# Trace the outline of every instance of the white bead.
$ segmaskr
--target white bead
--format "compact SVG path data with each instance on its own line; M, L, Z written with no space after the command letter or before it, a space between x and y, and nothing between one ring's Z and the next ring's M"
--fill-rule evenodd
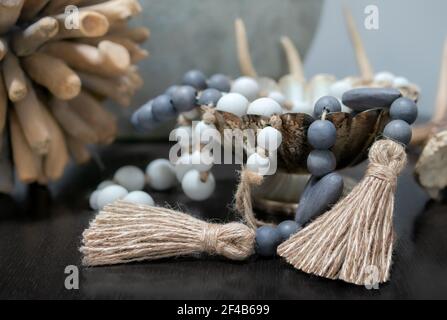
M393 86L398 87L408 86L410 83L408 79L404 77L396 77L393 82Z
M296 100L291 102L293 102L293 107L291 111L293 113L303 113L308 114L313 116L314 110L314 105L312 105L309 101L305 100Z
M252 102L248 107L247 114L254 115L258 115L268 117L272 116L274 114L282 114L282 109L280 105L274 100L270 98L259 98Z
M256 80L250 77L247 77L243 76L245 77L240 77L236 79L233 83L230 91L233 93L237 93L241 94L246 97L249 101L253 101L254 100L259 96L260 90L259 84L258 84Z
M268 97L274 100L284 108L287 100L286 99L286 98L281 92L277 91L273 91L269 93Z
M199 171L200 172L204 172L208 171L212 168L214 161L213 157L208 152L196 150L192 153L191 160L192 168Z
M170 162L169 160L165 159L156 159L149 164L146 169L146 174L150 187L156 190L162 191L171 188L175 186L177 182L174 166Z
M97 205L98 209L102 209L107 205L124 198L128 193L126 189L121 186L116 185L112 185L107 187L100 191L100 192L97 198Z
M123 198L123 201L126 201L132 203L144 205L152 206L156 205L153 199L148 193L141 191L134 191L132 192L131 192Z
M270 162L268 157L261 156L261 155L257 153L253 153L248 157L246 165L247 169L250 171L263 175L267 174L269 172Z
M249 102L246 97L238 93L229 93L220 98L217 103L216 110L228 112L236 115L240 117L246 114L247 109Z
M220 142L220 134L218 130L216 128L214 124L207 124L203 121L199 121L196 125L194 129L195 138L193 139L197 139L203 144L207 144L213 141L216 142Z
M280 131L272 127L266 127L259 131L257 135L257 144L264 149L271 151L278 149L282 142L282 135Z
M97 202L99 194L102 191L100 190L96 190L90 195L89 202L90 208L94 210L98 210L98 204Z
M182 180L182 188L185 194L191 199L197 201L203 201L211 196L215 189L215 180L213 175L210 172L207 179L205 182L201 181L200 176L200 172L196 170L189 170L185 175Z
M145 183L145 175L143 171L137 167L133 166L124 166L116 171L114 177L114 181L125 188L129 191L143 190Z
M261 95L264 94L266 95L267 94L274 91L279 91L280 89L278 83L273 79L266 77L261 77L256 79L257 82L259 87L259 91Z
M109 180L106 180L102 182L97 186L97 190L101 190L107 187L112 185L116 185L117 184L113 181Z
M192 165L191 156L189 153L183 153L179 158L175 164L175 172L177 180L180 182L182 181L183 177L186 173L188 171L192 169Z
M340 99L345 92L350 90L353 88L352 87L349 81L343 80L341 80L334 83L330 86L329 93L330 95Z
M374 82L380 82L393 83L395 77L391 72L383 71L382 72L378 72L374 77Z

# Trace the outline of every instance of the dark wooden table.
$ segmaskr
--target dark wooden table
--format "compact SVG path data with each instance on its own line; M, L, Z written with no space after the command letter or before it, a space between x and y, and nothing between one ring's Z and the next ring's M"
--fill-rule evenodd
M81 167L70 167L65 178L49 190L36 186L17 191L15 197L0 196L0 298L19 299L33 298L88 299L131 299L136 298L159 299L397 299L424 298L447 298L447 205L428 202L428 196L415 184L410 167L400 180L395 217L396 232L398 236L391 281L376 290L369 290L340 282L313 277L295 270L281 259L268 260L253 258L246 262L238 263L216 258L197 259L193 258L169 259L161 261L109 267L83 268L80 263L81 256L78 250L82 233L95 214L88 207L88 196L100 181L110 177L117 168L126 164L134 164L144 167L150 160L168 156L168 146L163 144L119 144L100 152L100 160ZM214 169L218 180L217 189L212 198L202 203L190 202L181 192L151 193L158 204L168 203L172 205L180 204L194 214L226 220L232 219L228 207L231 202L235 186L235 167L219 166ZM77 265L80 271L80 290L66 290L64 284L65 277L64 270L67 265ZM361 168L350 172L358 176Z

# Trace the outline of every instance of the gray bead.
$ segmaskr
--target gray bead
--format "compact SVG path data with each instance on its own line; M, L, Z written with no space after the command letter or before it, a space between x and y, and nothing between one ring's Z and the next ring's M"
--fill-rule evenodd
M338 99L332 96L324 96L317 100L315 104L314 111L314 115L316 118L320 118L325 110L330 113L337 112L341 112L342 108L342 107Z
M231 83L230 78L222 74L215 74L208 79L207 83L209 88L213 88L218 90L222 92L229 92L231 88Z
M165 90L164 94L168 95L172 97L173 93L180 87L177 85L173 85L169 87Z
M296 222L292 220L286 220L282 222L277 226L277 229L281 237L281 242L285 241L286 240L292 235L296 233L302 229L302 227Z
M399 90L391 88L357 88L348 91L343 94L342 99L343 104L355 111L359 111L361 112L369 109L380 108L385 108L390 107L393 102L402 96Z
M276 255L276 250L278 246L281 242L281 236L277 229L270 226L262 226L256 230L255 245L255 249L257 254L264 257L272 257Z
M343 179L338 173L331 173L320 179L312 177L308 183L302 195L296 212L295 221L299 224L303 226L308 222L329 210L334 204L336 204L341 197L343 193L344 184Z
M307 135L308 141L314 149L324 150L329 149L335 145L336 139L336 129L333 123L327 120L315 120L310 126Z
M222 96L222 94L219 90L210 88L208 89L207 89L202 92L198 101L199 105L213 106L217 106L216 105L218 101Z
M393 102L390 108L390 115L393 120L404 120L409 124L413 124L416 120L418 116L418 108L415 102L410 99L405 97L401 97Z
M146 130L146 131L154 129L160 125L160 122L153 116L152 107L153 100L151 100L136 111L135 114L133 121L137 124L137 128L141 130Z
M198 90L203 90L207 88L206 76L201 71L197 70L190 70L184 75L182 83L185 85L188 85L193 87L197 89Z
M309 155L307 161L307 167L309 172L314 176L318 177L322 177L335 170L336 168L336 160L335 156L332 151L326 150L313 150Z
M179 112L183 112L192 110L196 105L196 99L197 91L191 86L182 86L176 89L172 96L172 101L175 109Z
M170 120L176 117L177 113L172 104L170 96L164 94L159 96L155 98L152 104L152 111L153 115L158 121L162 122Z
M412 130L410 125L406 122L402 120L394 120L387 124L387 125L384 130L383 135L388 138L395 141L399 142L407 146L410 142L412 137Z

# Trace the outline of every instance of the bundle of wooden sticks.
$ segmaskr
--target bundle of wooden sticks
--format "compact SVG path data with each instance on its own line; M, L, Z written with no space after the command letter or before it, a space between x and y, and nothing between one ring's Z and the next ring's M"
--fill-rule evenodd
M149 37L149 30L142 27L128 27L127 21L142 11L138 0L112 0L108 1L86 0L0 0L0 192L9 193L13 187L12 177L13 168L22 182L46 184L61 177L70 157L82 164L91 158L87 146L93 144L107 144L113 141L117 133L117 126L115 116L105 109L101 102L109 99L124 107L129 106L132 96L144 84L135 64L148 56L148 52L138 46Z

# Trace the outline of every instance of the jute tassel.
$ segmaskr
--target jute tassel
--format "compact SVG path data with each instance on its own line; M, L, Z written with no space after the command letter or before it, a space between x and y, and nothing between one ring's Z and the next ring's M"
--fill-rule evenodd
M83 255L83 264L87 266L109 265L125 263L136 261L151 260L204 253L220 255L233 260L244 260L254 253L255 232L241 223L216 224L203 221L184 213L165 208L133 204L121 201L105 207L91 223L88 229L83 234L82 246L80 250Z
M332 210L321 216L298 233L278 247L278 254L283 257L296 268L308 273L332 279L338 279L359 285L367 285L386 282L389 278L389 271L391 266L393 243L393 224L394 194L398 176L406 164L406 155L404 146L390 140L380 140L373 145L369 154L369 165L365 177L352 191L349 195L334 206Z

